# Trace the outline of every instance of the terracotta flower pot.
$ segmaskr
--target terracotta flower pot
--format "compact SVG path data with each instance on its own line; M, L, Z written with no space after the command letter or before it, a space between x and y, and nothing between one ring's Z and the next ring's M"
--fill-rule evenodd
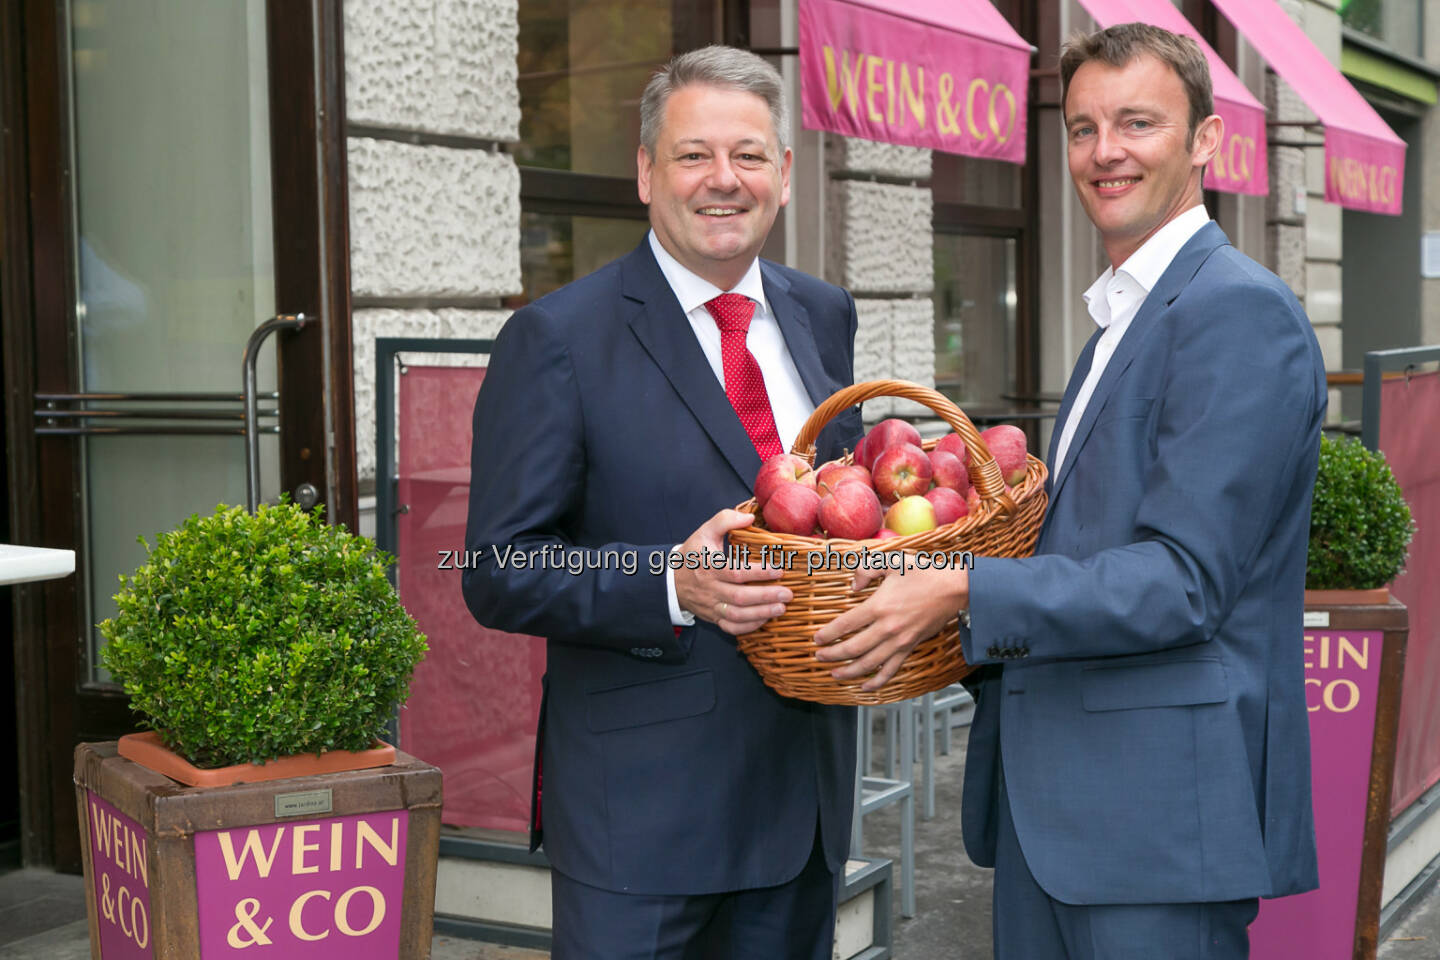
M1384 605L1390 603L1390 594L1387 586L1368 590L1348 589L1322 590L1305 590L1304 597L1306 605Z
M165 746L158 733L152 731L122 736L118 742L118 752L123 757L189 786L212 787L366 769L390 765L396 761L395 747L377 740L374 748L363 751L334 750L318 754L302 754L279 758L263 764L239 764L210 769L197 768L186 759Z

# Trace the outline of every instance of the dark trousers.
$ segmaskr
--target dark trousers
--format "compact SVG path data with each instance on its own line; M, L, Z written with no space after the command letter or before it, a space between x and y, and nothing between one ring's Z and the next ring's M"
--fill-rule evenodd
M1223 902L1167 904L1077 905L1065 904L1049 896L1032 876L1015 832L1002 772L1001 776L992 923L996 960L1247 960L1249 953L1248 926L1258 913L1258 899Z
M831 960L839 878L827 868L818 834L808 862L795 878L778 886L706 895L642 895L614 892L586 886L552 869L553 942L551 960Z

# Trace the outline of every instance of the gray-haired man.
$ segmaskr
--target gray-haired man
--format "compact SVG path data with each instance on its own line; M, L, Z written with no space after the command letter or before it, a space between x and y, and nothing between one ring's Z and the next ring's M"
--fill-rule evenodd
M465 597L477 620L491 627L548 637L547 694L540 724L544 843L554 870L554 958L826 959L831 956L836 892L848 842L855 745L854 711L787 700L769 690L735 649L734 638L779 614L791 597L766 567L708 569L687 559L723 547L726 532L751 520L728 507L747 499L762 458L788 448L814 406L851 380L856 311L847 292L757 256L780 208L788 201L790 161L780 77L765 61L747 52L713 46L677 57L652 80L643 98L638 190L650 209L651 233L634 252L516 312L500 335L476 408L468 548L489 559L504 544L522 552L562 549L584 563L529 565L483 563L465 574ZM821 459L837 456L861 434L857 411L827 425L816 443ZM639 571L606 561L632 551Z

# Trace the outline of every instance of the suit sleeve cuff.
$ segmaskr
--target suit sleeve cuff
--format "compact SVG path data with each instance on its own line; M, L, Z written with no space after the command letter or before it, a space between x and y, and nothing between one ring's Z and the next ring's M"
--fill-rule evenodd
M695 622L695 617L693 613L680 609L678 598L674 582L674 566L668 563L665 572L666 587L670 621L673 627L685 627L692 626ZM679 544L671 548L672 555L679 550Z

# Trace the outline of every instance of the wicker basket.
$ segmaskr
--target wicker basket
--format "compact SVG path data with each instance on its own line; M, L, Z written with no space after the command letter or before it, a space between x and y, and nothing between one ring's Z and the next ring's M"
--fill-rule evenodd
M881 540L825 539L775 532L754 525L729 532L732 548L746 549L753 559L768 544L771 555L796 553L780 582L794 593L785 613L737 640L739 647L769 687L788 697L825 704L866 705L896 702L943 688L970 672L959 646L956 620L951 620L939 633L918 643L895 676L876 692L861 691L861 681L840 681L829 672L841 664L815 660L813 634L835 617L864 600L875 586L857 594L850 591L854 570L826 568L817 560L815 571L807 573L809 555L829 551L840 554L863 551L966 552L987 556L1022 557L1032 554L1047 504L1045 466L1031 455L1024 483L1008 488L995 461L973 424L956 405L935 390L905 381L881 379L841 389L819 406L804 424L791 451L814 465L816 436L834 416L862 401L888 395L926 405L958 433L969 452L969 474L982 504L978 510L957 521L923 533ZM740 511L758 513L754 499L738 506ZM928 452L938 441L924 441Z

